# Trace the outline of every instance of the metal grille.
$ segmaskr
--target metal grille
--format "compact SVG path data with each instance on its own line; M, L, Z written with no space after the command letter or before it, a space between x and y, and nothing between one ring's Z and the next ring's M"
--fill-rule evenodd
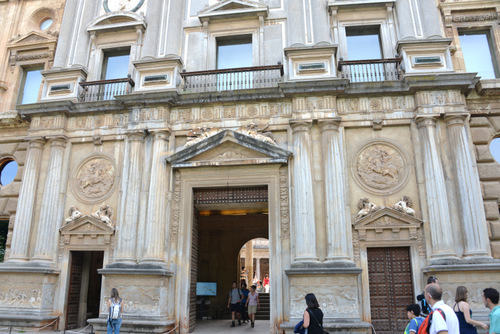
M408 321L406 315L406 307L413 302L413 288L410 255L409 248L402 247L398 248L368 248L368 260L369 282L371 314L372 324L378 334L400 333L404 331Z
M194 190L194 203L197 204L232 203L241 203L264 202L268 202L268 193L267 186L256 186L254 187L237 187L215 188L203 188Z

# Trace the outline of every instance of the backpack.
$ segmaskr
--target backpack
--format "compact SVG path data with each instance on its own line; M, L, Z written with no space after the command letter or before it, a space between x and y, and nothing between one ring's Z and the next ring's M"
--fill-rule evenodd
M418 334L428 334L430 331L430 326L431 328L433 314L435 311L439 311L445 321L446 321L446 317L444 312L440 309L436 309L436 310L430 313L425 319L420 326L418 332Z
M117 303L115 303L114 299L111 299L112 304L110 308L109 318L113 320L118 319L120 318L121 314L121 303L122 299Z

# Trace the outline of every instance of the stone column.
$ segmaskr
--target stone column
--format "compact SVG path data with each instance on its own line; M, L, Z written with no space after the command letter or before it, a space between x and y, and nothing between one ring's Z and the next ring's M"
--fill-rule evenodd
M325 190L325 203L327 235L328 244L327 247L327 261L351 261L352 251L350 246L352 243L352 230L350 216L347 212L348 204L346 196L345 161L341 136L339 132L340 118L319 120L319 125L321 133Z
M160 50L161 56L175 55L180 56L182 55L181 47L182 43L183 29L183 18L184 16L179 13L184 13L185 9L184 0L170 0L165 2L165 7L168 7L168 13L165 9L164 15L169 17L165 17L165 21L169 25L166 27L160 27L160 31L163 28L165 33L163 40L158 41L162 46ZM148 2L148 6L149 6L151 2Z
M431 230L432 253L431 258L435 260L450 258L456 258L456 254L453 245L452 229L445 181L440 157L437 149L436 118L429 116L416 118L419 130L419 134L421 142L422 156L424 167L427 204L429 215L429 222Z
M170 239L165 237L166 225L169 225L169 217L167 217L167 204L169 174L166 157L170 132L166 130L153 132L153 153L149 192L148 200L147 217L145 228L145 253L141 262L158 262L165 263L166 260L164 256L165 242Z
M464 243L464 256L469 257L488 257L489 240L487 231L483 200L478 176L474 168L475 163L471 151L465 128L466 115L451 115L444 117L447 125L450 142L450 146L454 161L456 176L456 184L459 193L461 216L462 232Z
M57 137L50 140L50 154L42 201L38 226L38 233L36 239L36 244L34 254L32 260L49 262L53 261L57 246L56 240L58 240L57 230L61 223L57 219L60 208L60 203L59 199L61 188L62 169L64 152L67 141L67 137Z
M142 51L142 55L141 59L155 59L158 55L158 47L159 41L160 27L162 12L162 6L165 5L165 1L161 0L150 2L148 4L146 16L146 21L148 24L144 38L144 43Z
M247 272L248 270L247 281L247 285L250 287L253 281L253 274L254 270L253 265L253 241L251 240L245 244L245 265Z
M68 3L65 3L65 7L59 36L58 37L58 43L60 47L56 49L53 66L52 69L57 69L66 67L68 59L73 31L70 27L72 27L75 21L75 17L77 10L78 1L68 1Z
M125 191L122 196L124 196L121 221L117 221L117 242L115 256L115 262L122 262L132 264L136 263L136 241L137 228L139 217L139 212L141 180L143 162L144 138L145 136L143 132L134 132L128 134L128 154L125 159L124 164L126 168Z
M260 267L260 260L261 260L258 256L256 259L256 270L255 268L256 274L258 281L261 281L262 280L261 276Z
M294 228L295 244L295 261L318 261L316 250L316 228L314 210L315 206L314 199L313 186L311 137L310 132L312 121L292 120L290 124L292 128L292 145L294 154L293 161L293 184L292 211L293 215L292 219Z
M74 31L75 37L75 43L71 45L74 50L70 50L70 54L72 54L72 62L70 58L70 67L80 67L87 68L90 49L90 37L89 32L85 29L81 29L78 27L86 27L94 18L96 14L96 10L95 9L96 5L99 1L94 0L92 1L86 0L81 7L78 9L77 16L80 16L74 19L77 24L72 23L67 27L62 27L61 31L66 28L75 27Z
M24 169L21 186L19 193L16 215L10 251L9 262L15 262L19 261L24 262L29 259L29 251L30 233L32 224L36 195L38 183L41 159L44 146L46 141L40 138L30 140L27 153L27 157Z

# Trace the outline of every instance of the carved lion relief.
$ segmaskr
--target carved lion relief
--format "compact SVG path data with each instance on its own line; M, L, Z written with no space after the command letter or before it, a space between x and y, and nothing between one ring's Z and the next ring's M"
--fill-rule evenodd
M353 171L354 177L363 188L368 191L375 194L385 194L393 191L405 184L409 176L409 170L407 167L407 159L403 151L393 144L389 142L381 141L377 141L365 145L359 150L354 162Z
M99 203L110 196L116 185L117 181L115 164L113 162L110 158L104 155L94 155L83 160L77 167L75 171L72 185L74 193L83 201L87 203Z

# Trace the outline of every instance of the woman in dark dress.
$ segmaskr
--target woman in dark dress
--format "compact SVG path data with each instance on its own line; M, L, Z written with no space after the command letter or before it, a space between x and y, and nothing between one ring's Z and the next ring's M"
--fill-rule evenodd
M487 325L481 322L471 319L472 312L467 301L467 296L468 292L465 286L459 286L456 291L455 304L453 308L458 318L460 327L460 334L477 334L477 330L475 326L479 326L487 330Z
M307 306L306 310L304 312L304 318L303 327L308 329L308 334L322 334L323 332L322 326L323 322L323 313L319 307L319 304L314 294L310 293L305 296L305 299Z

